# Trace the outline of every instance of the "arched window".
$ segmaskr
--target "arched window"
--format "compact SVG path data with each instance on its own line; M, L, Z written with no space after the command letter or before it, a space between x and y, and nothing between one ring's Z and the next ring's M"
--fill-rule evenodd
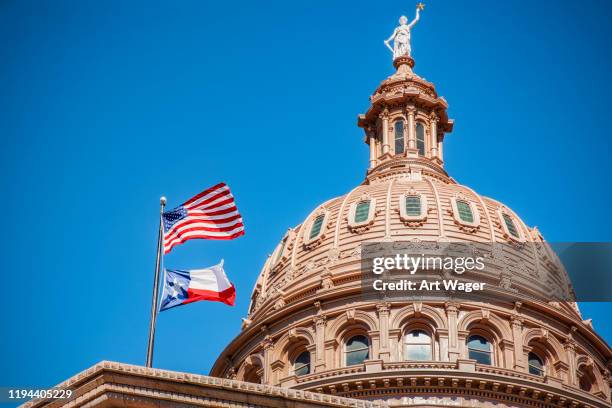
M418 150L418 154L421 156L425 156L425 130L424 126L421 122L417 122L416 127L416 146Z
M406 215L413 217L421 216L421 195L406 195L405 200L405 205Z
M399 120L395 122L394 131L395 129L395 154L400 154L404 153L404 122L401 120Z
M261 373L261 367L255 366L250 366L246 369L243 380L247 382L261 384L262 380Z
M474 222L474 218L470 204L464 200L456 200L457 211L458 211L460 219L465 222L469 223L473 223Z
M536 354L532 352L531 351L528 355L528 363L529 373L534 375L543 376L544 374L544 363L542 359Z
M273 257L272 267L276 266L278 263L282 258L288 237L284 237L280 244L277 247L277 249Z
M354 222L357 223L365 222L368 219L370 207L370 200L363 200L358 203L355 209L355 213Z
M310 361L311 359L310 352L304 351L297 356L294 361L293 366L293 371L296 376L300 376L305 375L310 373Z
M492 365L492 350L491 345L489 341L483 337L478 335L473 335L468 338L467 344L468 352L468 358L476 360L478 363L483 364Z
M584 391L588 392L592 392L596 381L591 369L585 366L579 367L578 374L579 387Z
M317 216L312 224L310 231L309 238L311 240L317 237L320 233L323 222L325 218L325 214L321 214Z
M362 335L358 335L350 338L346 343L346 352L345 350L346 357L345 361L347 366L358 364L362 363L369 358L369 342L367 337Z
M411 360L424 361L432 359L432 341L431 336L422 330L414 330L404 335L404 358L407 360Z
M512 218L512 217L505 213L502 213L502 217L504 221L507 230L510 235L515 238L520 238L519 232L518 231Z

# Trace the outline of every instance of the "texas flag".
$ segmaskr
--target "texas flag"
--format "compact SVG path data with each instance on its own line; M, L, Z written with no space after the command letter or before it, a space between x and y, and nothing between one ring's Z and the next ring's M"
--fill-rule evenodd
M201 300L218 301L233 306L235 299L235 290L234 286L228 279L223 268L223 260L218 264L209 268L194 270L173 270L165 269L165 279L161 303L160 311L164 311L173 307Z

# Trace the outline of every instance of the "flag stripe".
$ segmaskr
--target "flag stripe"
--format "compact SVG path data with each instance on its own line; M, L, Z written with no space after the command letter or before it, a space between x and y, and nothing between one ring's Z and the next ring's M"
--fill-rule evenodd
M188 228L184 230L167 240L167 243L163 244L166 246L172 244L175 240L180 240L191 235L191 234L201 232L206 233L205 235L215 236L230 235L233 231L243 227L243 224L240 222L236 224L228 227L220 228L216 228L198 227Z
M220 183L207 189L188 200L181 206L163 214L164 228L164 252L168 253L173 247L192 239L209 239L222 240L233 239L244 234L244 227L242 218L236 206L234 198L228 186L224 183Z
M227 186L220 189L212 192L193 202L188 205L184 205L184 207L192 209L193 208L197 208L204 207L208 204L216 200L225 196L232 196Z
M226 186L227 185L223 182L220 183L208 189L207 189L193 197L184 203L183 202L183 206L187 206L203 197L213 191L222 188Z
M174 247L183 243L191 239L203 239L226 240L231 240L239 237L244 235L244 229L242 229L237 232L233 234L229 235L211 237L209 234L192 235L188 237L184 237L180 241L176 241L169 246L164 248L164 254L168 254Z
M237 214L232 216L220 218L211 219L210 217L188 217L178 223L169 231L165 233L166 239L171 239L173 235L181 232L185 227L190 225L197 224L198 226L214 228L217 227L226 227L235 224L234 220L235 221L242 222L241 214Z
M177 230L167 236L166 242L170 242L176 238L181 236L188 232L196 230L200 230L208 232L223 232L230 231L235 228L239 226L243 226L241 217L231 222L220 224L203 223L198 220L194 220L188 223L183 225Z

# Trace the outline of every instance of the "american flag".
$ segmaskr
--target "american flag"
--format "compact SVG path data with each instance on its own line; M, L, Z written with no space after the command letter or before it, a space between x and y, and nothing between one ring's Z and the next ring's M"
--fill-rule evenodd
M181 244L191 239L229 240L244 235L244 226L233 197L228 186L224 183L220 183L195 196L178 207L163 213L163 220L164 234L163 241L165 254L169 253L173 247Z

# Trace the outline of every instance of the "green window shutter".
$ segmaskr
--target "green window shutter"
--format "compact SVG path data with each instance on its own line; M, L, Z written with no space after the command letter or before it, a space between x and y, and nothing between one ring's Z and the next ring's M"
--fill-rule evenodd
M456 203L459 214L460 219L465 222L472 223L474 222L474 219L471 207L466 201L462 200L457 200Z
M509 233L515 238L519 238L519 234L517 229L512 219L508 214L503 213L502 216Z
M421 197L417 195L409 195L405 197L405 205L406 215L415 217L421 215Z
M317 216L312 225L309 236L309 239L313 239L317 237L320 233L325 216L324 215L321 215Z
M354 220L356 223L365 222L368 218L370 206L370 202L371 201L367 200L366 201L362 201L357 204L355 214L355 218Z

